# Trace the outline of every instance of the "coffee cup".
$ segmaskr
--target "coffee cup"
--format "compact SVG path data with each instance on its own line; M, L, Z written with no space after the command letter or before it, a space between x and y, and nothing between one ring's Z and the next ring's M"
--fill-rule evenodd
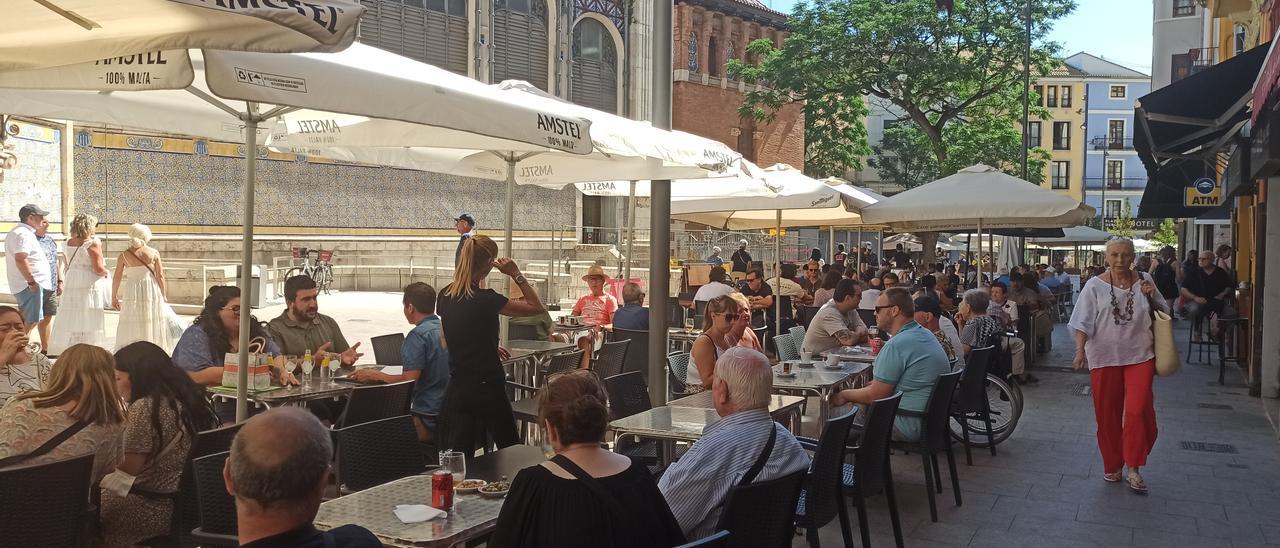
M782 361L782 375L790 375L792 372L792 363L789 361Z
M812 352L802 351L800 354L802 363L811 363L813 354Z
M826 361L826 365L834 367L839 365L839 357L833 353L827 356Z

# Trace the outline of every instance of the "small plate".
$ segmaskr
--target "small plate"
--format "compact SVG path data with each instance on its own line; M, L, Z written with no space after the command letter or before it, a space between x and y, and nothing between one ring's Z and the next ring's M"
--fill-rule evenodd
M476 490L481 496L489 498L501 498L505 497L508 493L510 489L506 490L492 492L482 491Z
M803 361L797 361L793 362L797 367L804 368L815 368L815 362L811 360L807 362Z
M777 372L775 375L780 378L792 378L796 377L796 372L788 373Z
M830 370L836 370L845 368L847 364L852 362L841 362L835 365L824 364L823 368Z
M479 488L489 484L485 481L476 479L468 479L458 484L460 485L455 487L455 491L458 493L464 493L464 494L477 492ZM479 484L471 487L462 487L461 485L466 482L480 482Z

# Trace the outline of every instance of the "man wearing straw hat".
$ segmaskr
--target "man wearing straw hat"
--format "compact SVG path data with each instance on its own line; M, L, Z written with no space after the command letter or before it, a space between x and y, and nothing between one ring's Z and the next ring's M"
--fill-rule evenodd
M618 308L617 300L612 295L605 293L604 286L609 281L609 277L600 265L592 265L582 279L589 287L590 293L581 297L575 304L572 310L573 316L581 316L585 325L593 327L590 332L584 332L577 336L577 345L584 350L583 368L589 367L590 357L593 352L596 338L595 333L602 326L613 324L613 317Z

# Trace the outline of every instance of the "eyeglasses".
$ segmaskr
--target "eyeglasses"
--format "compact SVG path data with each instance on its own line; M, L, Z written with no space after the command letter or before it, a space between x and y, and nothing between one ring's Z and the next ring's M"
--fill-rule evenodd
M874 307L875 312L879 313L878 312L883 309L886 309L895 307L897 305L886 305L880 306L878 305Z
M225 307L220 310L226 310L232 312L232 313L237 315L241 313L241 307L239 306L234 306L230 307Z
M810 272L820 272L820 268L811 268L807 270Z

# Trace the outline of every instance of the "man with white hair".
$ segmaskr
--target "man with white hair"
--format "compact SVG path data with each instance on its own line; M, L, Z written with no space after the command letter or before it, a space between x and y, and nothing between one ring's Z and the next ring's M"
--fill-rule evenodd
M713 267L718 267L723 265L724 261L723 257L721 257L722 249L717 246L712 246L711 255L707 257L706 262Z
M720 420L706 427L700 440L662 475L659 487L688 540L693 541L714 534L727 493L736 485L771 480L809 468L810 458L790 432L772 419L767 409L771 396L773 374L766 356L750 348L732 347L717 359L712 391L713 404Z

